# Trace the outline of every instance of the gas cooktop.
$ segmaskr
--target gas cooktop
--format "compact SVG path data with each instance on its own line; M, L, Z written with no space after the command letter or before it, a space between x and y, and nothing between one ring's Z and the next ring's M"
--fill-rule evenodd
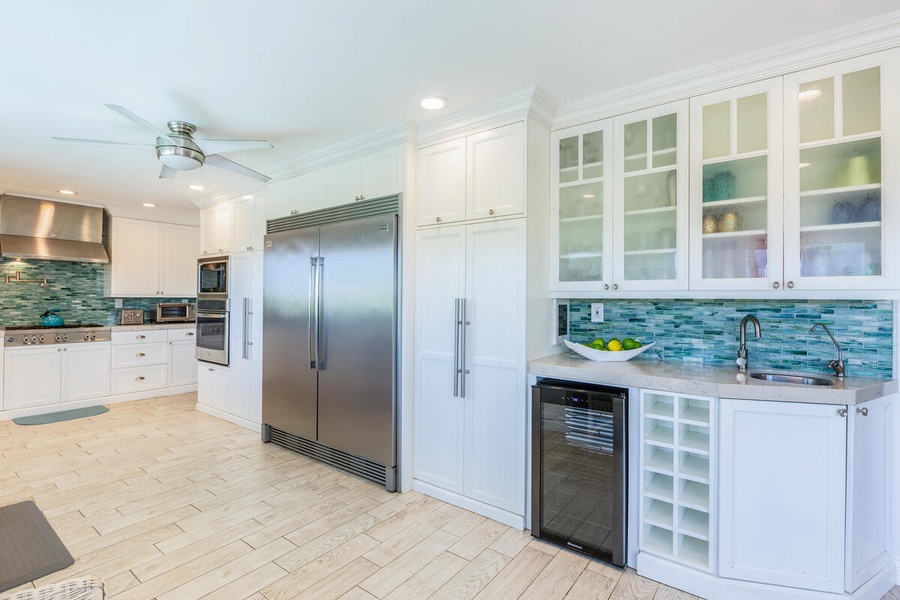
M19 346L27 346L45 344L58 344L105 341L111 340L111 330L109 326L94 324L71 324L60 326L45 326L37 325L4 327L3 342L4 347Z
M107 327L101 324L67 324L59 326L48 326L35 324L33 325L7 326L2 328L7 331L32 330L64 329L90 328L103 327Z

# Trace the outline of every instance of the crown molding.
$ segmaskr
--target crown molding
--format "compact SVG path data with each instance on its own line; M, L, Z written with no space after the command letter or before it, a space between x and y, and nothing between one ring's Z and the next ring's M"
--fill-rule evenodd
M554 130L590 122L661 104L786 74L792 72L900 46L900 10L885 15L790 42L678 72L560 106L552 126Z
M549 128L556 112L555 104L545 94L535 87L531 87L446 116L437 118L419 125L417 142L419 146L426 146L499 126L531 116Z
M165 214L149 214L148 212L138 211L116 206L108 206L104 208L112 217L121 218L127 218L137 220L189 226L199 226L199 216L196 218L190 218Z

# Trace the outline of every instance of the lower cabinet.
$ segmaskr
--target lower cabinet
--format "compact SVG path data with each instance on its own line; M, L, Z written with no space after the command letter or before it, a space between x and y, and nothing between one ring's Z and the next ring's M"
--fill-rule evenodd
M639 573L711 600L757 598L800 598L799 594L824 593L841 597L880 598L894 582L889 549L890 497L886 475L889 465L890 439L889 398L881 398L857 406L734 399L705 399L643 390L640 470L643 480L641 495ZM673 568L676 563L696 569ZM711 502L707 511L702 510L705 501Z
M166 330L142 330L138 331L112 331L112 373L111 394L131 393L167 387L168 371L168 336Z
M4 370L3 409L8 410L55 404L69 401L82 400L108 395L110 390L110 345L106 341L80 344L24 347L4 349Z
M230 412L230 392L231 374L228 367L214 365L210 363L198 362L198 404L204 406L224 412Z
M168 386L192 385L197 383L197 370L195 327L187 328L171 329L167 331L167 336L169 348L168 365Z

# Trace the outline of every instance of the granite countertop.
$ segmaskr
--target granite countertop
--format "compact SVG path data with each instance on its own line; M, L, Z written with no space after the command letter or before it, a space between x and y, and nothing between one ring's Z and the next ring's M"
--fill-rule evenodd
M599 362L586 359L574 354L562 353L529 361L529 373L535 376L621 386L654 389L671 392L715 397L844 405L855 405L898 392L898 380L848 376L842 380L832 376L828 377L835 382L833 386L814 386L770 382L749 378L749 372L763 368L751 366L747 373L739 373L736 367L694 364L682 362L638 357L626 362ZM821 378L823 373L815 373Z
M194 328L196 324L192 321L190 322L158 323L149 323L130 325L120 325L116 324L110 326L112 331L130 331L151 330L153 329L162 330L188 328Z

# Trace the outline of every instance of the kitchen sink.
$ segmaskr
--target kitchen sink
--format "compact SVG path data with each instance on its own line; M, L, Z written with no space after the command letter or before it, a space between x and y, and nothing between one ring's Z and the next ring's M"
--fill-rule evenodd
M834 381L829 378L825 377L807 374L788 373L773 371L757 371L749 373L751 378L778 383L785 383L816 386L829 386L834 385Z

